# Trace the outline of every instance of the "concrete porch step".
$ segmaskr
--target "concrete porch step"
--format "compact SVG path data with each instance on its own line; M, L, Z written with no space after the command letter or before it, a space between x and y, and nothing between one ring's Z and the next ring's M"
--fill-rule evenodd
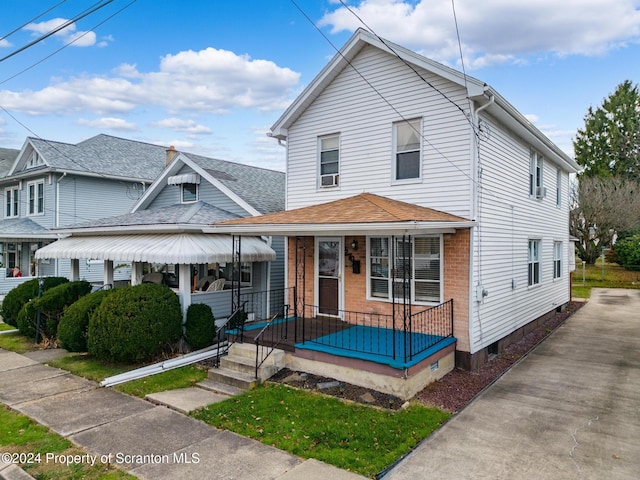
M219 383L230 385L245 391L255 388L260 382L260 380L255 378L253 373L250 374L224 367L214 368L209 370L208 376L209 380Z
M226 383L222 383L211 379L206 379L196 384L197 387L216 393L232 396L238 395L244 392L244 390L238 387L233 386Z

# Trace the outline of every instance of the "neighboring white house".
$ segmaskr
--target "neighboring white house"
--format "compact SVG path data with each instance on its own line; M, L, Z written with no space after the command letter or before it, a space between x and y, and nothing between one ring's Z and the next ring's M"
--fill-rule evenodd
M569 237L569 174L576 172L578 165L490 86L402 47L380 39L360 29L272 126L272 136L287 145L287 212L228 221L217 227L234 233L253 234L258 233L288 235L288 285L306 286L296 302L314 306L314 312L351 322L359 311L364 319L381 314L390 314L395 325L430 307L438 307L451 300L456 364L474 369L524 331L527 326L566 304L570 298L568 265L573 254ZM441 367L440 376L453 367L453 352L405 369L404 379ZM357 373L344 371L344 378L357 379Z

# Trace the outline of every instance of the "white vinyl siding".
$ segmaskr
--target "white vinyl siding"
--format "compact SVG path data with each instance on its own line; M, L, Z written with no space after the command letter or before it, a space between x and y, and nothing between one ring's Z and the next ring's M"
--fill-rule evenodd
M373 47L366 46L351 62L381 94L376 93L352 68L345 68L323 91L288 129L287 148L287 208L292 209L349 197L367 191L398 200L437 209L466 218L470 217L471 166L470 155L472 150L470 126L465 115L439 93L429 87L400 60ZM429 140L422 145L421 170L423 177L406 184L393 182L393 124L402 118L422 120L422 135ZM318 167L318 136L331 132L340 132L339 188L318 189L317 171ZM464 109L469 108L464 88L421 69L421 75ZM392 102L395 111L380 95Z
M339 135L330 135L318 139L319 153L319 179L318 186L325 188L338 186L339 182L340 144L340 139Z

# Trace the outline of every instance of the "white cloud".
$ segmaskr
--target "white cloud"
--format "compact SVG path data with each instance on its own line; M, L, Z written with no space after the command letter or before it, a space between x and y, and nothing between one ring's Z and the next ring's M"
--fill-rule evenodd
M0 48L7 48L13 45L5 39L1 39L3 40L0 40Z
M33 115L56 114L70 114L86 111L101 115L111 115L130 111L139 106L151 107L158 106L173 114L183 111L225 114L236 108L254 109L262 111L281 110L288 106L298 84L300 74L266 60L253 60L246 55L237 55L230 51L209 48L196 52L191 50L163 57L158 70L146 73L138 71L135 65L124 64L114 71L114 76L93 76L87 75L58 81L38 91L0 91L0 104L7 108Z
M68 26L52 35L60 39L62 43L69 44L78 47L82 47L93 46L96 42L96 36L94 32L90 31L76 31L76 26L75 22L71 22ZM25 30L33 32L33 36L40 36L46 34L68 22L68 19L60 18L55 18L47 21L36 23L30 23L24 27Z
M486 0L480 3L475 0L456 0L455 7L465 64L472 69L499 63L512 63L522 61L522 57L543 52L550 52L558 56L573 55L598 55L640 40L640 0L610 0L606 2L599 0L537 0L533 2ZM352 8L372 30L384 38L412 48L432 58L449 63L459 63L459 50L451 2L432 0L409 2L397 0L363 0ZM363 26L355 16L341 5L323 17L319 23L331 26L332 32L351 31Z
M211 133L211 129L204 125L198 124L193 120L186 120L173 117L150 123L152 127L167 128L182 132L199 135Z
M99 129L107 129L125 131L132 131L137 130L137 125L134 123L128 122L123 119L111 117L104 117L97 119L92 120L82 119L78 119L77 124L83 126L87 126Z

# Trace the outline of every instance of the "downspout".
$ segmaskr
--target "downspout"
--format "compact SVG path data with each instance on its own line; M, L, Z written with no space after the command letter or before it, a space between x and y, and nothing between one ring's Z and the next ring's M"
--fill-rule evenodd
M474 132L472 132L473 146L472 173L473 177L472 194L472 219L477 223L470 232L469 291L469 318L468 322L469 336L469 350L470 358L475 351L473 331L474 312L477 311L478 317L478 322L480 322L480 313L475 292L476 288L473 281L474 271L474 263L477 263L478 271L478 285L482 285L481 260L481 236L479 216L480 202L480 159L479 140L480 128L479 113L495 103L495 96L491 94L487 103L477 108L474 114ZM474 247L476 240L478 245L477 250L478 253L477 262L475 262Z

